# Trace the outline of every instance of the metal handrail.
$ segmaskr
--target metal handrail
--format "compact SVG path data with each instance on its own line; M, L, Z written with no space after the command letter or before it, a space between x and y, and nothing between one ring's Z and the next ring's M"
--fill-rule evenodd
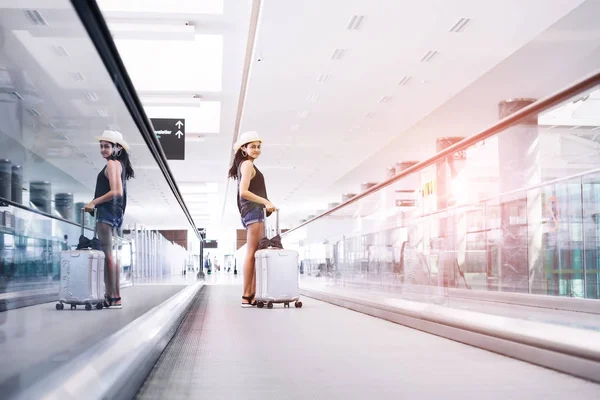
M580 93L600 84L600 70L568 87L537 101L502 119L490 127L472 136L466 138L443 150L426 160L419 162L340 204L312 218L285 232L282 236L290 233L304 226L345 207L371 194L396 182L405 177L432 165L450 155L467 148L481 141L491 137L526 118L532 115L537 114L562 102Z
M7 199L0 196L0 206L7 205L5 206L10 206L29 212L44 216L48 218L75 226L79 228L81 227L81 225L73 221L60 217L38 210L34 209L13 201ZM89 227L85 227L85 229L94 230Z

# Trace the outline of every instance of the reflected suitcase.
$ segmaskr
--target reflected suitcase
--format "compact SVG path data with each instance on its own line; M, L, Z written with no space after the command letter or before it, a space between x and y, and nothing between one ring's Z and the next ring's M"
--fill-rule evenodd
M266 305L270 309L276 303L283 303L285 307L289 307L289 303L294 302L296 308L302 307L302 302L300 301L298 275L298 252L294 250L281 249L275 248L256 250L255 257L256 285L256 299L258 308L262 308ZM279 234L279 213L277 210L276 215L276 230ZM265 238L266 236L266 225L265 223Z
M58 311L64 309L64 303L69 304L71 309L75 309L77 305L84 305L87 310L91 310L94 305L98 309L102 309L104 300L104 277L105 255L103 251L88 249L80 250L67 250L61 252L60 263L60 284L58 300L60 302L55 306ZM83 222L81 228L82 236L84 233L84 223ZM94 238L96 235L96 230L94 230ZM82 215L81 221L85 220Z

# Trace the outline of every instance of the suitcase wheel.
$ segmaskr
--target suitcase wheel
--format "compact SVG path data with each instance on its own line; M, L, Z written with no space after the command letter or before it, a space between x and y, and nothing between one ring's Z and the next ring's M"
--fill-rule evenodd
M263 303L265 302L259 301L257 303L257 307L259 308L263 308L265 304Z
M295 307L297 308L301 308L302 306L302 302L300 301L296 301L295 303Z
M92 309L92 305L89 303L88 302L85 306L85 308L88 312L89 311Z
M71 304L70 309L71 307L71 310L75 309L78 307L74 304Z
M267 308L270 309L274 308L273 307L273 304L270 300L267 304Z
M63 310L64 308L64 304L60 303L56 304L56 309L59 310Z
M103 304L100 302L101 303L97 303L96 306L97 309L100 310L103 308Z
M284 305L284 309L285 307L289 308L290 306L289 302L285 302Z

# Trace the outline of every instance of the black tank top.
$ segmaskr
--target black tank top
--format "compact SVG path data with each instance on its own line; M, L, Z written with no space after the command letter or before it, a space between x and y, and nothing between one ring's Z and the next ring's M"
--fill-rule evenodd
M120 197L116 196L113 199L98 205L97 208L103 208L115 215L123 215L125 211L127 200L127 192L125 174L125 167L122 161L120 161L122 169L121 174L121 178L123 190L123 196ZM110 191L110 183L108 178L106 177L105 173L107 166L105 166L100 172L97 177L94 199L100 197Z
M263 174L259 170L254 164L253 167L256 172L254 178L251 179L248 190L252 193L263 198L268 199L265 181ZM238 193L237 200L238 208L242 217L246 215L249 211L255 208L264 208L264 205L251 201L241 197L240 193L241 171L241 163L238 167Z

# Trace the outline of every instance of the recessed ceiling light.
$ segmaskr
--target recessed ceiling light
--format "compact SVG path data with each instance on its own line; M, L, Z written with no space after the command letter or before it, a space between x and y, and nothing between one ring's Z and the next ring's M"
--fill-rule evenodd
M23 100L23 97L18 93L19 92L13 91L9 93L18 100Z
M330 79L330 75L326 73L325 74L321 74L317 79L317 82L321 83L325 83Z
M386 103L390 101L391 99L391 97L389 96L385 96L381 97L378 101L378 103Z
M109 115L107 110L103 109L98 109L97 112L99 116L104 117L108 117Z
M462 32L469 23L472 20L468 18L460 18L450 30L450 32L453 32L458 33Z
M302 119L306 119L308 114L308 111L303 111L298 113L298 118Z
M69 53L64 46L60 45L53 45L52 48L53 53L57 56L62 57L69 57L70 55Z
M309 94L308 98L307 96L307 101L311 103L315 103L318 99L320 97L316 94L312 93L313 94Z
M420 61L423 62L430 62L440 53L437 51L428 51L421 59Z
M119 130L119 126L115 124L108 124L106 125L108 130L117 130L117 131ZM130 144L131 146L131 143Z
M92 102L98 102L99 100L98 96L96 93L92 92L86 92L85 95L88 100Z
M409 84L413 79L413 77L411 76L406 76L402 78L398 83L399 86L405 86Z
M25 13L29 20L36 26L48 26L47 22L39 10L25 10Z
M346 49L339 49L335 48L331 56L331 59L334 60L339 60L345 55Z
M85 79L84 75L82 73L78 72L70 72L69 74L74 81L84 81Z
M347 25L346 29L351 30L358 30L364 18L364 15L353 15Z
M39 116L41 115L39 111L35 109L28 109L28 113L32 116Z
M365 118L368 119L373 118L375 114L371 112L367 112L369 113L365 114Z
M69 140L68 136L67 136L63 134L58 134L57 136L56 134L56 139L63 141L67 141Z

